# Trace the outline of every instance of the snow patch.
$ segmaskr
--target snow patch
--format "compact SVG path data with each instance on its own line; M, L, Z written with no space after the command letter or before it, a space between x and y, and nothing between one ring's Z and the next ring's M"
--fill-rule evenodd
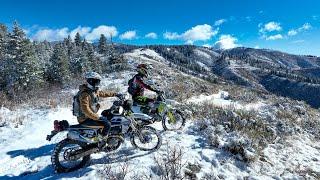
M195 54L197 54L199 56L209 59L212 57L207 53L203 51L199 50L201 49L196 49L194 50Z
M129 53L123 54L129 59L139 60L156 61L165 61L165 59L153 50L150 49L141 48L133 50L134 51Z

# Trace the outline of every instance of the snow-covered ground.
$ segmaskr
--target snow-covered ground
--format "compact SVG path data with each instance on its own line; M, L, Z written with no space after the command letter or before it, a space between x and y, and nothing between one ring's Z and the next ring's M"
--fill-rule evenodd
M160 123L155 123L153 126L160 131L163 139L163 143L160 149L156 152L144 152L133 148L128 139L117 151L109 153L100 153L92 155L92 159L87 166L74 172L61 174L56 174L51 165L50 157L55 144L66 137L64 133L58 135L50 142L45 140L46 136L53 128L53 121L57 119L61 120L66 119L72 124L77 124L76 118L72 116L71 105L68 107L58 107L51 109L19 109L12 111L4 107L0 107L0 123L4 121L12 122L0 127L0 179L105 179L109 179L101 173L107 164L116 169L124 163L128 163L128 173L125 179L132 179L132 176L145 174L153 179L160 179L156 172L154 158L161 158L166 156L168 148L175 146L181 148L183 165L191 164L199 167L199 172L196 173L197 178L214 179L298 179L320 177L320 142L311 140L308 134L299 135L295 135L286 140L282 143L277 143L277 139L273 144L269 144L261 153L261 157L257 160L250 163L243 162L230 152L223 148L223 144L227 143L225 139L220 139L222 145L216 147L212 147L207 144L205 137L198 132L199 128L195 122L188 119L184 130L173 132L164 132ZM247 110L264 111L267 104L266 102L260 102L249 104L241 104L238 102L230 100L228 92L222 90L215 94L194 96L180 103L211 104L215 106L226 107L230 107ZM125 72L123 73L115 73L107 76L102 80L102 85L125 93L127 86L127 80L133 72ZM154 52L144 49L140 49L126 55L133 57L141 57L143 60L156 62L162 59ZM102 102L102 109L108 108L114 99L108 98ZM147 54L148 56L141 56L141 54ZM69 90L75 93L76 90ZM185 165L183 169L188 169ZM309 175L313 173L314 177Z
M230 100L229 93L225 91L219 91L217 94L207 95L202 94L198 96L194 96L186 100L185 103L200 104L210 104L221 107L233 108L237 109L252 110L258 110L262 108L266 105L265 103L261 102L245 104L245 105L239 103L234 101Z
M129 53L125 53L124 56L128 59L134 61L143 61L160 62L164 62L165 60L165 59L153 50L142 48L138 48L140 49L136 49Z
M163 140L163 146L156 152L151 153L141 151L133 148L129 141L126 141L119 150L112 153L101 153L92 155L92 159L89 165L81 169L74 172L62 174L56 174L51 165L50 156L54 147L55 143L64 138L64 134L58 135L51 143L44 139L53 127L53 121L56 119L66 119L74 125L77 121L72 115L70 108L58 108L51 110L28 110L30 120L16 128L10 126L1 128L0 137L1 146L0 151L0 179L21 178L29 179L74 178L92 179L100 176L99 172L108 164L114 167L120 166L125 160L133 170L128 173L128 179L137 172L151 175L153 179L157 179L156 175L152 170L154 163L154 157L158 157L165 156L168 146L177 146L181 148L183 153L183 161L199 165L202 170L196 175L200 178L207 173L212 174L216 177L232 179L250 177L259 179L280 178L280 175L289 178L299 177L290 173L290 170L300 163L301 171L311 169L315 171L320 170L319 153L320 143L314 144L306 137L293 137L288 146L280 145L270 145L264 150L265 162L259 161L250 166L243 162L235 160L232 154L221 148L206 147L204 138L194 132L194 126L192 122L188 121L186 126L182 131L172 132L163 132L160 122L154 125L161 133Z

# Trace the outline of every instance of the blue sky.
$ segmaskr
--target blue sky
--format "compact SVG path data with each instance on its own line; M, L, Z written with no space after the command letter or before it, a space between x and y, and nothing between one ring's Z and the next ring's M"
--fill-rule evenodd
M222 1L208 0L161 0L156 1L146 0L119 0L115 1L81 0L73 0L65 1L61 0L43 1L3 0L0 6L0 22L10 26L16 19L26 31L29 37L35 40L47 40L52 41L62 39L69 34L74 35L78 30L88 41L96 41L100 34L113 35L114 41L123 43L136 44L192 44L219 47L224 49L240 46L275 49L297 54L310 54L320 56L320 1L314 0L305 0L301 1L295 0L258 0L226 0Z

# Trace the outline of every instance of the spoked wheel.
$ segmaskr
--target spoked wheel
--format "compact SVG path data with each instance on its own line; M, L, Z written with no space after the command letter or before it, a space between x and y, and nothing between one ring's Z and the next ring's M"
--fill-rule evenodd
M87 144L78 141L67 139L63 140L57 144L53 152L51 159L53 166L56 172L61 173L73 171L82 167L89 161L90 157L90 155L85 156L77 159L72 158L72 154L73 155L77 152L83 150L86 145Z
M140 129L139 133L134 133L131 137L131 141L132 145L144 151L151 151L159 149L162 143L162 139L160 135L157 130L149 126L145 126Z
M169 131L178 130L183 128L185 124L185 118L183 116L182 112L181 112L178 110L173 109L173 110L167 112L164 116L162 120L162 123L164 130Z

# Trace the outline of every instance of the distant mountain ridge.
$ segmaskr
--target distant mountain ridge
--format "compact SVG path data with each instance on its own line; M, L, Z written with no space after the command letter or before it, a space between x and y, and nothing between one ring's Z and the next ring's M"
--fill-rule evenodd
M246 48L242 47L226 50L221 50L210 48L187 45L175 46L177 45L152 45L150 46L133 47L136 48L148 48L154 50L171 63L194 75L200 75L201 77L214 76L223 78L229 82L254 88L299 100L303 100L315 108L320 108L320 57L305 55L294 55L278 51L263 49ZM127 45L119 45L118 49L129 46Z

